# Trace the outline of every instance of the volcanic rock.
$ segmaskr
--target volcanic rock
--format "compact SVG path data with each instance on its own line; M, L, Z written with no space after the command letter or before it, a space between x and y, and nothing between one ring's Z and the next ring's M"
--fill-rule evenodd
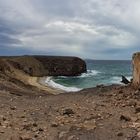
M133 61L132 59L133 65L133 86L138 89L140 88L140 52L138 52L133 55Z
M31 76L35 76L39 77L44 76L76 76L81 74L82 73L86 72L86 63L81 59L77 57L71 57L53 56L18 56L14 57L1 57L0 60L0 71L4 71L6 68L9 72L11 70L12 72L11 66L12 66L16 69L21 70L25 73L30 75Z

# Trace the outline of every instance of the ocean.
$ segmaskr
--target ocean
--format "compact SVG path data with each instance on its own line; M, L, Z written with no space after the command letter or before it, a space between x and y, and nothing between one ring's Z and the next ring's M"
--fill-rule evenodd
M68 92L73 92L81 90L87 88L95 87L102 84L104 85L119 84L123 84L119 81L121 81L121 75L123 75L129 79L129 81L132 77L132 66L131 61L123 60L85 60L87 65L87 73L83 73L79 76L71 77L62 76L52 77L47 77L46 82L49 86L56 88L61 89Z

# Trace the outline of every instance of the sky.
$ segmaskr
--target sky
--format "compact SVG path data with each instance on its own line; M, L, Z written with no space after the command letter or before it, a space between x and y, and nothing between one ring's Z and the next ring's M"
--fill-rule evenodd
M131 59L133 53L140 50L140 38L139 40L140 32L140 0L134 0L136 1L128 0L0 0L0 55L24 55L31 54L48 55L52 55L77 56L82 58L97 59Z

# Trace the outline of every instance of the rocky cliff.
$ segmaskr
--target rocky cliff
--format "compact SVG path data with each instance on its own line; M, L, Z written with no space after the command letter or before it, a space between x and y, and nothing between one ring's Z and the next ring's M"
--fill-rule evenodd
M14 57L1 57L0 60L0 71L7 72L5 71L12 72L14 67L14 69L16 69L20 70L27 74L31 76L35 76L39 77L44 76L75 76L79 75L84 72L86 72L86 66L85 62L81 59L76 57L69 57L51 56L18 56Z
M133 86L136 88L140 88L140 52L136 53L133 55L132 63L133 61Z

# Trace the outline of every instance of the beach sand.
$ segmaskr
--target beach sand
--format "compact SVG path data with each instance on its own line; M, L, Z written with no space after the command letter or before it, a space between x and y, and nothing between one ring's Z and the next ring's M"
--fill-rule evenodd
M59 89L53 88L47 85L45 81L47 77L38 77L30 76L26 74L19 70L15 69L14 70L12 74L12 76L11 74L9 75L23 82L25 85L29 85L33 86L37 88L41 91L42 89L42 91L46 91L47 93L56 95L62 93L64 93L64 91Z

